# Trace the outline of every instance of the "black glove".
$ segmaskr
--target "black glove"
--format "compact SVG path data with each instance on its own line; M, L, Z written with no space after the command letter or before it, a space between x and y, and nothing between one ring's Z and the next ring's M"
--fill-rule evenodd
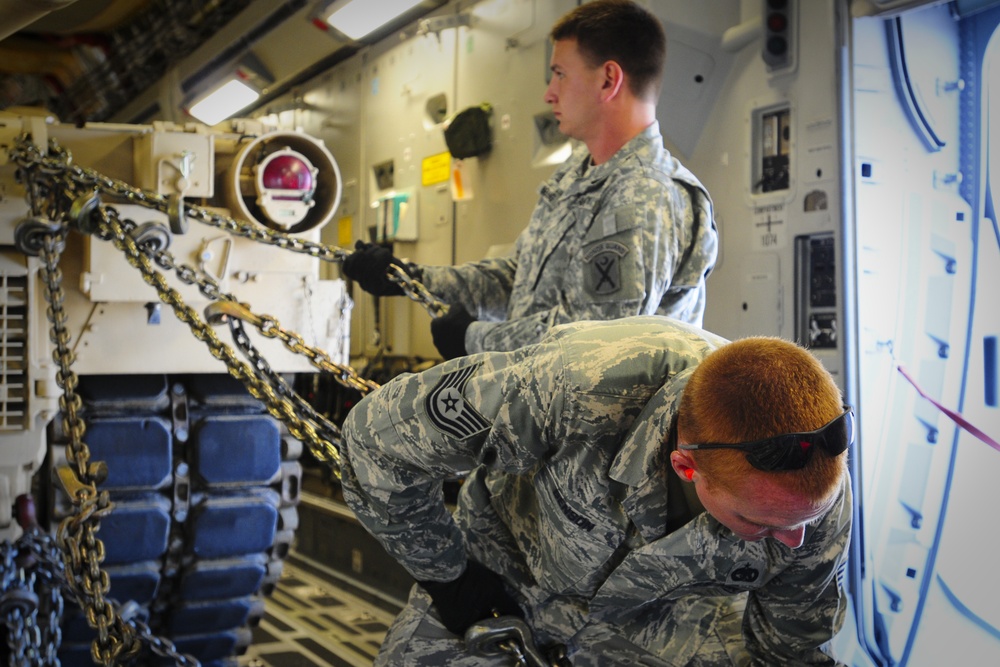
M389 279L388 270L391 265L400 266L411 278L413 272L401 261L394 256L391 250L381 245L363 242L359 240L355 246L355 251L344 259L342 265L342 272L348 278L357 282L363 290L376 296L399 296L404 294L402 287Z
M476 320L459 303L449 307L445 315L432 319L431 328L433 343L445 360L457 358L468 354L465 347L465 335L470 324Z
M430 595L445 627L454 634L464 636L466 630L478 621L491 617L495 614L502 616L511 615L523 618L523 613L515 600L507 591L501 577L478 562L469 560L463 573L456 579L450 582L418 582Z

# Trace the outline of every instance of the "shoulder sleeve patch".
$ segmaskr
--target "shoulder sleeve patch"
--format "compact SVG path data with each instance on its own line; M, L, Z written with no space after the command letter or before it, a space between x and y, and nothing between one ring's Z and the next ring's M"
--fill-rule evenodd
M459 439L465 439L490 427L489 422L464 399L463 390L468 381L475 373L481 364L473 364L443 375L427 397L425 406L429 419L435 428L446 435Z
M621 259L628 254L629 250L625 244L614 240L604 240L587 247L583 252L585 288L592 295L607 295L616 293L621 290L623 281L621 265Z

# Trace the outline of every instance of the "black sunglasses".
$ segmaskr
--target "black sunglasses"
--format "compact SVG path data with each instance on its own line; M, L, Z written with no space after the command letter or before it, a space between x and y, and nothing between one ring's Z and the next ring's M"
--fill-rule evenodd
M809 460L816 444L827 455L836 456L846 450L854 441L854 414L851 406L844 406L845 411L833 420L820 428L812 432L782 434L755 441L730 444L724 443L680 444L679 448L684 450L713 449L736 449L744 451L748 462L754 467L763 471L778 471L795 470L804 467Z

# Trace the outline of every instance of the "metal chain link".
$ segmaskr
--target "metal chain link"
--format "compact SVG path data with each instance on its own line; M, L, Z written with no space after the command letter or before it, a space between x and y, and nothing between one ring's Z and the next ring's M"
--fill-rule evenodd
M72 156L52 139L49 143L48 156L42 154L41 150L26 137L18 138L10 154L11 159L22 166L34 165L52 181L59 180L77 185L162 212L173 219L191 219L252 241L277 247L330 262L343 262L352 252L340 247L314 242L289 235L243 221L157 193L136 188L122 181L104 176L95 170L72 164ZM400 285L409 298L424 307L432 317L442 316L447 310L447 305L432 295L423 284L415 280L398 267L392 266L387 274L390 280ZM51 197L43 182L33 197L29 191L29 198L43 201Z
M36 578L47 582L40 589L40 610L44 609L43 594L47 585L50 590L49 595L51 599L48 625L48 629L39 621L42 632L42 648L45 652L39 667L60 667L57 652L61 642L61 620L64 606L63 601L65 597L74 597L75 593L66 575L63 557L56 540L37 529L33 534L22 537L23 542L22 551L30 553L33 560L38 563ZM201 663L185 654L181 654L171 642L155 635L144 621L136 616L138 605L132 601L121 606L113 600L109 600L122 620L135 627L138 639L155 654L172 660L175 664L190 667L197 667ZM52 638L46 640L46 630Z
M34 572L39 603L37 624L40 631L40 641L38 655L38 664L42 667L59 667L58 649L61 645L62 637L61 625L64 609L63 589L66 579L62 557L55 540L35 525L25 532L19 540L23 555Z
M11 157L33 174L37 172L62 177L62 207L50 207L68 215L77 226L106 240L110 240L109 229L93 222L98 217L114 217L130 232L136 227L134 222L120 219L115 208L101 207L95 193L103 192L162 212L167 199L161 195L134 188L120 181L102 176L97 172L72 165L70 156L52 141L49 152L60 157L43 157L35 146L22 137L16 145ZM308 345L300 335L286 330L271 316L258 317L246 311L245 319L259 328L264 336L280 339L291 352L305 356L316 369L329 373L340 383L363 394L378 388L379 384L361 377L350 367L333 362L325 351ZM332 261L341 261L351 253L345 250L281 235L271 230L250 225L192 205L185 205L185 214L239 236ZM175 273L183 283L197 286L202 294L213 300L226 300L238 303L234 296L223 293L216 280L186 264L179 264L167 250L152 250L144 247L160 267ZM403 272L401 277L390 277L412 292L411 298L421 303L433 303L434 297L419 283L411 279ZM442 313L440 302L435 312ZM104 209L99 216L96 208ZM59 219L49 214L50 219Z
M401 286L407 296L412 300L423 306L432 317L441 317L448 311L448 305L436 297L420 282L414 279L401 267L395 264L390 264L387 270L389 280Z
M60 146L54 139L49 139L48 154L44 154L28 137L21 135L9 152L12 161L46 176L49 183L62 182L72 192L95 191L110 195L131 204L135 204L159 211L169 216L189 218L220 229L236 236L318 258L325 261L341 261L350 253L340 248L294 237L182 202L157 193L136 188L122 181L105 176L92 169L73 164L71 154ZM40 190L28 197L44 201L50 199L49 192Z
M318 428L324 438L317 443L310 443L310 451L318 460L327 464L338 474L340 469L340 451L331 443L339 443L341 438L340 430L316 410L286 383L281 376L273 371L266 360L253 345L243 328L241 319L230 318L228 322L234 341L260 376L268 381L288 400L292 401L301 413L309 418Z
M62 641L61 625L64 608L64 597L74 595L67 583L62 555L54 538L35 525L26 529L14 544L6 543L0 545L3 577L0 583L0 609L5 609L13 597L23 602L23 590L19 595L17 586L12 586L11 582L34 580L32 601L36 608L35 617L32 623L37 632L31 631L31 648L11 650L8 663L12 667L60 667L58 651ZM24 641L28 639L24 629L30 626L21 619L15 627L10 626L8 618L8 645L12 636L17 641ZM0 616L6 616L5 612L0 612ZM13 553L17 557L11 560Z
M83 402L76 390L78 379L71 367L74 357L69 347L70 336L66 326L67 315L62 305L64 299L56 236L46 236L42 249L43 260L40 274L49 306L47 312L50 323L50 340L55 346L52 357L59 367L55 379L63 392L59 400L63 418L63 428L70 441L66 451L68 467L59 469L60 478L76 511L59 524L57 539L65 561L68 585L84 610L89 624L98 633L90 649L95 663L103 665L117 665L133 659L141 648L134 627L123 621L105 597L110 588L109 575L100 568L105 556L103 543L97 536L101 518L111 511L112 505L107 491L98 492L96 486L107 476L104 463L91 463L89 448L83 440L85 425L79 414Z
M71 155L50 140L49 157L43 156L36 146L22 135L10 155L27 173L26 181L35 185L36 196L46 198L49 214L68 218L84 231L113 242L131 264L142 272L144 280L155 288L164 302L172 306L181 321L188 324L195 336L207 344L212 354L227 363L231 374L243 381L249 378L248 368L239 368L239 362L184 303L180 295L166 284L144 256L148 248L139 248L129 233L136 227L132 221L122 221L113 207L101 206L94 194L101 192L169 214L171 203L163 196L141 190L73 164ZM348 253L341 249L292 238L249 225L194 206L184 206L185 214L240 236L333 261L341 261ZM272 316L254 319L267 328L261 332L281 339L291 351L305 355L315 366L363 393L378 387L377 383L361 378L350 368L333 362L325 352L306 345L301 336L284 330ZM174 270L183 283L197 284L202 293L211 299L223 299L236 303L234 296L222 293L216 281L183 264L177 264L170 254L162 250L151 253L159 265L168 270ZM273 392L257 384L250 393L270 406L268 410L293 422L290 432L306 442L319 442L314 430L278 400ZM40 175L51 179L46 188Z
M308 345L299 334L283 329L275 318L269 315L256 315L244 305L232 300L221 301L206 308L208 319L214 323L227 322L234 318L252 324L265 337L279 339L291 352L304 356L317 368L331 374L342 385L365 394L378 388L379 384L360 376L354 369L333 362L325 351Z
M107 475L103 463L91 463L89 449L83 440L85 426L79 414L83 402L76 392L78 380L71 367L74 357L69 347L70 336L66 326L67 317L63 305L62 275L57 264L64 244L65 228L60 226L58 234L46 234L37 248L43 260L39 273L48 304L47 315L50 322L50 340L54 345L53 358L58 366L56 380L63 392L59 399L64 431L70 439L66 454L69 467L58 469L59 478L77 511L62 521L57 531L58 549L64 560L64 570L52 570L84 611L88 624L98 633L91 647L91 656L96 664L109 665L130 664L138 655L143 643L158 645L146 628L137 632L135 625L116 613L114 601L106 597L110 584L109 576L101 567L104 557L104 545L97 537L101 519L113 509L107 492L98 492L96 487ZM54 222L46 227L59 227L54 221L72 218L74 183L69 179L60 179L59 171L43 164L22 164L21 176L25 182L33 213ZM60 622L63 606L50 585L49 601L44 607L48 614L46 626L46 659L49 664L59 664L56 654L61 636ZM177 657L177 664L199 666L198 661L179 654L172 648L160 653Z
M196 667L201 663L192 657L179 653L171 643L153 635L148 627L135 619L126 618L117 612L115 602L106 596L111 584L107 572L100 569L104 558L104 545L96 536L100 526L100 519L114 509L106 491L98 492L96 487L107 475L103 463L91 463L89 449L83 439L85 425L79 414L83 402L75 390L79 381L71 367L75 357L69 349L69 334L65 326L67 317L63 307L62 273L58 268L60 240L48 235L43 244L40 274L49 306L47 312L50 322L50 339L54 344L53 358L59 366L55 379L64 392L59 401L63 417L63 428L70 440L66 455L71 467L58 469L60 480L77 511L62 521L57 531L58 551L64 560L64 567L51 572L67 589L84 611L89 625L97 631L97 637L92 644L91 655L96 664L109 665L128 664L136 658L144 644L159 655L173 659L177 665ZM59 664L55 656L61 637L60 621L62 612L61 598L56 602L53 591L47 630L46 653L50 664Z
M50 140L47 156L23 135L10 151L11 160L18 164L33 216L58 223L59 233L45 234L39 253L43 259L40 272L46 297L57 383L62 390L59 403L63 418L63 429L70 439L66 454L69 467L59 469L60 479L76 511L61 522L56 535L64 566L52 572L85 612L89 624L98 632L90 650L96 664L111 666L132 662L144 645L158 655L173 659L177 665L199 665L198 661L177 651L173 644L156 636L130 611L119 612L114 601L106 597L111 581L103 569L104 545L97 535L101 519L113 509L107 492L96 489L107 474L103 463L91 463L89 449L83 439L86 428L80 416L82 401L76 391L77 383L63 305L62 277L58 264L68 225L113 243L189 329L271 415L285 423L292 436L307 444L316 456L339 472L339 430L304 401L270 367L252 345L238 322L250 322L266 337L279 339L289 351L305 356L313 366L332 375L341 384L365 394L380 386L332 360L326 352L306 344L302 336L282 328L274 317L255 315L231 296L223 293L215 280L177 261L168 253L135 243L133 222L120 220L116 208L100 205L95 193L160 211L173 221L190 218L247 239L330 261L343 261L350 253L342 249L292 237L137 188L73 164L71 154ZM26 615L24 604L10 609L8 627L21 628L7 636L19 665L41 652L43 631L47 664L57 665L56 651L61 637L62 600L58 586L48 585L49 598ZM225 307L218 319L228 321L237 344L253 365L242 363L153 266L173 271L183 283L197 285L201 293ZM421 284L397 268L388 278L401 285L407 295L437 317L447 309ZM36 621L40 606L47 616L41 628ZM4 592L15 584L5 581Z
M116 247L125 254L126 260L141 272L143 279L156 289L161 301L171 306L178 319L187 325L195 337L206 344L211 354L216 358L223 361L231 375L242 382L252 396L261 401L270 414L285 423L291 434L301 441L323 448L333 447L333 443L325 442L318 434L314 426L299 416L293 404L279 396L275 389L266 382L259 379L251 367L237 358L234 351L217 337L209 325L200 318L196 311L185 303L179 292L168 284L161 273L156 270L152 261L127 232L117 217L117 212L109 208L101 207L98 228L107 233Z
M36 623L38 607L38 598L34 591L34 576L18 566L15 560L18 551L14 545L5 542L0 545L0 622L5 629L8 653L8 664L12 667L37 664L37 656L41 642Z

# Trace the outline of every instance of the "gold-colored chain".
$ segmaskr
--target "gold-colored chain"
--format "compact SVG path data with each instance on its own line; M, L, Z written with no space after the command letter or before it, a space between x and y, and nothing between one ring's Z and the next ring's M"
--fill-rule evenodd
M389 280L401 286L407 296L412 300L423 306L432 317L441 317L448 311L448 305L436 297L420 282L414 279L398 265L392 264L388 268L388 276Z
M123 617L106 596L110 586L109 576L102 568L105 546L97 536L101 519L113 509L108 493L97 488L106 476L105 464L90 462L90 450L83 439L86 428L80 415L82 400L76 392L78 379L71 367L75 357L70 349L59 260L68 223L113 243L187 326L195 337L206 343L212 355L224 362L230 374L242 382L252 396L260 400L270 414L284 423L292 435L307 444L316 456L339 472L340 454L336 442L320 436L312 422L299 416L307 407L281 395L270 382L236 356L166 282L147 255L148 248L140 248L114 208L90 205L87 194L101 191L163 211L164 199L73 165L71 156L54 144L49 148L54 157L45 157L23 136L10 155L20 166L35 220L45 231L44 238L28 241L42 258L41 276L47 301L53 357L58 367L56 380L63 392L59 400L64 430L70 440L67 450L68 467L59 469L60 480L76 510L58 527L57 540L65 562L66 585L84 610L89 624L98 632L91 649L95 663L110 666L133 662L144 643L159 655L172 658L177 665L199 665L198 661L177 651L170 642L157 637L138 619ZM364 394L378 386L330 360L327 354L306 345L301 337L281 328L274 318L258 318L271 336L281 338L288 348L306 356L318 367L329 372ZM278 236L268 231L255 230L243 236L326 259L337 257L337 249ZM237 222L190 207L187 212L196 212L200 220ZM324 435L339 436L337 430L324 420ZM194 273L190 267L179 267L179 274ZM207 282L202 291L211 292L212 285ZM172 261L162 256L158 260L165 264Z
M97 664L112 666L132 662L144 644L158 655L171 658L177 665L199 665L198 661L177 651L171 643L156 636L130 613L120 613L107 595L111 581L102 567L105 546L97 536L101 519L113 509L108 493L97 488L106 476L105 464L91 462L89 449L84 440L85 425L80 415L82 400L76 392L78 380L72 368L74 358L69 343L59 258L70 227L112 242L172 311L246 389L256 399L319 459L340 475L339 431L293 392L256 352L236 322L248 322L267 338L278 338L289 351L307 358L314 367L331 375L337 382L364 395L380 385L357 374L354 369L334 362L324 350L308 345L300 334L284 329L273 316L256 314L220 289L215 280L175 260L168 252L135 242L135 223L121 220L114 206L100 204L99 193L120 201L160 211L168 216L172 226L184 226L188 218L247 239L328 261L341 262L351 253L341 248L296 238L141 189L74 164L70 153L51 140L46 155L24 135L10 149L10 159L19 166L33 214L45 233L33 242L42 260L41 275L47 300L53 356L58 368L56 380L63 392L59 400L65 432L68 436L67 459L71 466L59 469L60 480L76 510L58 526L57 540L65 562L66 586L78 600L97 636L92 645L92 657ZM398 267L390 267L389 279L402 286L405 294L436 317L445 313L448 307ZM182 282L197 285L202 293L214 301L206 310L207 324L166 281L155 265L175 273ZM239 346L253 363L243 363L231 348L218 338L210 325L228 321Z
M142 646L136 641L135 628L122 621L105 597L110 587L108 573L100 568L105 556L103 543L97 536L101 518L109 513L112 507L107 491L98 492L96 487L107 475L103 463L90 463L90 451L83 439L85 425L79 414L83 402L76 390L78 380L72 368L73 354L69 347L70 335L65 325L67 317L63 305L62 275L58 267L59 253L57 236L46 236L43 242L41 276L49 306L47 313L50 323L50 340L55 346L53 358L59 368L55 378L62 391L59 402L63 417L63 428L70 441L66 454L70 467L60 469L60 478L76 512L62 521L57 532L57 538L65 560L66 570L74 575L67 578L67 583L85 611L88 622L98 633L92 645L92 656L97 664L116 665L135 657Z
M331 459L339 461L339 454L335 445L320 438L313 425L300 418L295 407L290 401L282 399L272 386L260 379L250 366L238 359L234 351L217 337L213 330L198 314L194 309L185 304L180 293L168 284L161 273L154 268L153 263L127 232L112 210L101 207L99 211L102 219L98 224L98 230L107 234L117 248L123 252L128 262L140 271L145 282L154 287L163 302L170 305L178 319L187 325L195 337L206 344L211 354L225 364L231 376L241 381L253 397L261 401L270 414L285 423L290 433L299 440L328 452Z
M161 195L141 190L72 163L72 156L52 140L47 157L25 137L20 137L11 152L11 157L28 172L29 198L46 201L48 218L63 217L83 231L113 242L131 265L140 270L145 281L156 289L162 301L171 306L180 320L188 325L195 337L206 343L211 354L226 363L229 373L245 384L252 395L263 402L270 413L287 424L292 435L309 444L315 444L324 451L323 460L338 461L333 444L318 438L310 424L296 416L294 408L286 401L281 401L271 387L254 376L253 370L238 360L231 349L225 346L154 268L148 255L152 255L161 267L175 271L182 282L198 285L202 293L227 305L229 311L256 325L263 335L281 340L290 351L305 356L317 368L330 374L341 383L364 394L378 387L377 383L359 376L352 368L333 362L326 352L306 344L302 337L281 327L274 317L254 315L230 295L223 294L215 281L186 265L177 265L169 253L139 247L130 233L129 221L121 221L114 207L101 205L95 194L99 192L172 215L178 215L176 203ZM350 253L342 249L282 235L267 229L250 225L195 206L185 205L181 214L245 238L332 261L340 261ZM34 204L33 210L42 210L42 204Z
M224 231L232 235L332 262L343 262L352 252L336 246L309 241L235 219L210 210L189 204L179 199L136 188L122 181L105 176L92 169L72 164L72 157L54 141L50 140L48 157L26 137L21 136L10 152L12 160L22 165L36 165L40 171L52 177L96 191L162 212L175 223L180 224L191 219ZM447 310L447 304L438 299L421 283L396 266L390 266L388 276L390 280L400 285L407 297L419 304L433 317L442 316Z

